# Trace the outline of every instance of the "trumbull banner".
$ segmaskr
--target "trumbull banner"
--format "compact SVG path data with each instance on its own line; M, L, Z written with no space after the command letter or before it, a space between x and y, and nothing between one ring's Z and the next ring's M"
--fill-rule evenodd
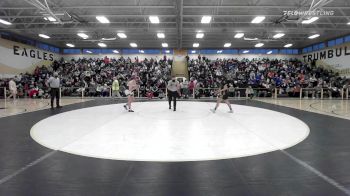
M350 43L346 43L348 44L344 44L329 48L319 51L314 51L316 52L309 53L302 55L301 59L305 62L310 62L315 61L316 65L328 67L334 69L341 71L348 70L350 69Z
M16 74L28 72L32 72L36 66L40 66L44 65L46 66L50 65L53 61L58 59L59 55L54 53L36 48L36 47L19 43L0 38L0 74Z

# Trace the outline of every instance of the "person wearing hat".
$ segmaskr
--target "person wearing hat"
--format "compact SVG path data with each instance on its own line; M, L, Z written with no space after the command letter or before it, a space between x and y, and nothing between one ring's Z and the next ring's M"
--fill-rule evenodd
M54 107L53 103L55 98L56 98L56 106L57 108L61 108L63 106L60 106L59 101L60 97L59 92L60 84L60 80L57 72L54 72L53 75L48 80L46 84L51 88L51 93L50 91L51 97L51 109L55 108Z

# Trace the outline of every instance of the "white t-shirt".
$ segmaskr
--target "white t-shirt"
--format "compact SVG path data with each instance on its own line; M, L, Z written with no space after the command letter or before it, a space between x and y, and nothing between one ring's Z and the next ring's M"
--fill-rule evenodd
M17 87L15 82L13 81L15 80L10 80L9 83L9 89L12 90L17 90Z

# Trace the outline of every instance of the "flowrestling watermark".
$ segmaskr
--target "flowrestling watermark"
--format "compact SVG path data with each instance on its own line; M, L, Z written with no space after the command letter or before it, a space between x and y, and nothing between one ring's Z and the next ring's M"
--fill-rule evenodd
M284 12L283 10L283 15L292 16L332 16L336 13L332 10L328 11L322 10L316 10L312 11L306 10L285 10Z

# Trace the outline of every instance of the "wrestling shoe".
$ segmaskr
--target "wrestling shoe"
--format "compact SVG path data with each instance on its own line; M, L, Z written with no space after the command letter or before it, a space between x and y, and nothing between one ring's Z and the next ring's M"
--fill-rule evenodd
M123 106L125 110L128 110L126 105Z
M135 112L133 110L129 109L128 112Z

